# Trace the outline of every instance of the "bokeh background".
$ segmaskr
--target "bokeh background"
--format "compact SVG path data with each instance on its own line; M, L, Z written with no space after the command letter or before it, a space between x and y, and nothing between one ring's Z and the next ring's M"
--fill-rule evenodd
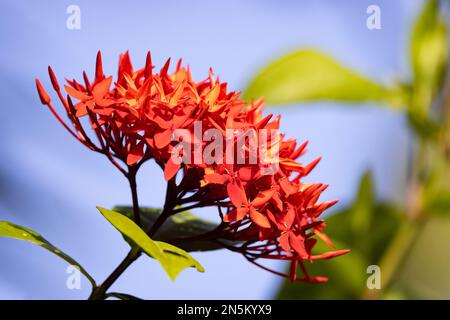
M18 1L6 0L0 2L0 10L3 14L0 20L0 97L0 220L8 220L37 230L53 243L74 257L99 281L103 280L129 250L121 237L98 213L94 206L110 207L131 202L127 182L103 157L90 152L67 134L47 110L40 105L34 83L36 76L49 88L46 67L51 64L58 77L81 78L82 69L93 75L96 51L102 50L105 72L115 74L118 55L128 49L135 64L143 65L147 50L151 50L154 64L160 68L168 56L189 63L196 79L206 78L209 67L234 90L241 90L261 67L274 58L293 49L313 47L329 54L346 65L384 84L393 78L410 77L407 46L410 27L424 1L418 0L233 1L220 2L202 1ZM324 159L308 178L312 181L330 183L323 199L340 199L338 206L344 207L353 201L361 173L372 170L378 199L403 200L412 137L407 128L407 120L405 114L371 105L355 108L325 101L309 108L293 106L268 110L282 114L282 128L288 135L311 142L304 162L321 155ZM188 269L172 284L161 268L144 257L134 264L113 287L114 291L127 292L143 298L159 299L267 299L275 295L282 280L250 264L240 255L223 250L205 253L192 253L207 269L204 275ZM81 291L66 289L67 263L28 243L2 238L0 242L0 299L85 299L90 293L89 282L83 278ZM165 188L162 172L149 162L141 171L138 182L141 205L162 206ZM73 3L81 8L81 30L66 29L66 8ZM366 28L367 7L372 4L380 5L382 29L370 30ZM204 210L200 215L216 219L216 210ZM283 263L272 263L273 268L284 269Z

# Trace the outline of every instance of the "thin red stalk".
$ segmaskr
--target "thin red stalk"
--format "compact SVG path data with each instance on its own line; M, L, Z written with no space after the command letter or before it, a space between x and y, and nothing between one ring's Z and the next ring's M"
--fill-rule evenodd
M280 272L278 272L274 270L268 268L258 263L252 259L246 256L245 257L246 259L253 264L263 269L276 275L281 276L287 278L289 278L289 276Z
M114 166L123 174L128 178L128 173L121 167L110 153L109 140L105 139L102 133L101 127L98 122L96 118L95 114L89 111L89 116L92 123L93 125L94 123L96 127L94 130L101 146L103 151L103 152Z
M49 102L47 105L50 110L52 113L57 119L64 127L67 131L79 141L83 143L83 142L67 125L62 119L59 115L54 109L51 103Z
M75 126L79 132L80 132L84 139L86 143L82 143L85 145L90 149L94 151L99 152L101 151L101 149L93 143L85 131L82 124L78 117L74 116ZM76 112L71 99L68 95L67 98L68 104L72 114L76 114Z

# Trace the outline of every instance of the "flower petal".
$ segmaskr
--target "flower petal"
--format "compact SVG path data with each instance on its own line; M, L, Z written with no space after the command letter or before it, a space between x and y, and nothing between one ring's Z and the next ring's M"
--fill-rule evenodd
M171 129L167 129L167 130L158 133L154 135L154 139L156 147L159 149L161 149L165 147L171 142L172 138L172 131Z
M296 214L295 209L291 206L289 206L287 210L286 214L284 217L283 221L287 229L291 228L292 225L295 219Z
M289 235L289 243L290 245L297 254L303 259L308 259L309 255L306 251L304 243L304 241L302 240L292 232L290 232Z
M255 207L260 207L266 203L272 198L276 191L277 190L271 189L260 192L253 200L252 199L251 205Z
M112 76L109 76L95 85L93 89L93 95L97 103L97 99L99 102L109 91L112 81Z
M284 251L289 251L291 250L291 246L289 242L289 232L285 232L280 235L279 239L281 247Z
M127 156L127 165L131 166L132 165L133 165L142 159L143 155L144 142L141 142L136 145L131 146L130 150Z
M166 181L168 181L174 177L180 168L181 167L181 163L176 164L172 159L173 158L169 158L164 169L164 176Z
M64 85L64 87L67 93L74 98L80 101L85 101L91 98L90 97L90 96L71 87L66 85Z
M234 181L232 181L227 184L227 193L232 203L235 207L241 207L244 202L243 195L246 192L241 189L241 187Z
M211 173L213 174L208 174L204 176L204 178L207 182L217 184L224 184L228 179L226 175L216 174L218 173Z
M230 222L242 220L246 215L248 211L248 209L244 207L239 207L241 208L237 208L231 211L226 215L224 216L223 221L226 222Z
M271 228L271 225L269 219L264 215L257 211L255 208L251 207L250 208L250 217L254 223L255 223L261 227L264 228Z

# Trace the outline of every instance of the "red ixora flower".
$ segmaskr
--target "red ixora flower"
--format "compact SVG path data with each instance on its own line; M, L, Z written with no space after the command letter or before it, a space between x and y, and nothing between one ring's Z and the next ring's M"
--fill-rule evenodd
M67 80L64 96L52 68L48 69L52 85L66 112L70 125L63 120L52 106L51 99L37 79L36 84L41 101L73 136L89 149L104 154L122 172L136 171L146 160L153 159L164 171L164 176L174 188L173 204L187 209L210 206L218 207L222 222L218 228L203 236L231 250L242 253L249 261L265 269L289 278L293 281L322 282L328 280L323 277L312 277L306 272L305 263L320 259L327 259L347 253L350 250L340 250L317 254L312 253L318 239L325 242L334 250L333 244L323 231L326 225L319 217L328 208L334 205L336 201L319 202L320 195L328 186L320 183L307 183L302 180L318 164L320 158L305 166L295 160L305 153L306 142L298 146L294 139L285 139L284 135L270 136L263 139L260 133L268 131L278 131L280 118L269 115L263 118L263 103L261 99L248 104L239 97L239 93L227 91L227 85L214 78L211 69L208 78L199 82L193 81L189 67L183 67L179 61L174 72L169 72L170 58L157 74L154 70L149 52L143 69L134 70L128 52L120 56L117 80L113 83L113 77L104 75L100 51L97 56L95 79L91 82L84 71L82 84L74 80ZM198 158L198 147L202 150L209 144L195 132L198 124L203 132L211 130L221 133L222 146L230 147L237 152L230 160L216 149L209 154L214 154L214 161L206 161L203 152L198 161L185 161L188 155ZM277 259L291 261L290 274L284 274L268 269L259 263L257 259ZM189 150L185 144L180 153L178 138L174 138L181 129L184 141L197 146ZM279 156L268 163L265 158L274 151ZM82 118L88 119L92 131L86 130ZM251 148L256 149L256 161L251 161ZM236 155L243 155L245 161L235 162ZM255 139L251 144L247 132L253 132ZM173 152L179 153L181 161L174 161ZM298 265L302 271L302 277L297 276ZM181 178L177 184L174 179L178 173ZM274 164L278 170L267 171ZM226 133L231 130L231 136Z

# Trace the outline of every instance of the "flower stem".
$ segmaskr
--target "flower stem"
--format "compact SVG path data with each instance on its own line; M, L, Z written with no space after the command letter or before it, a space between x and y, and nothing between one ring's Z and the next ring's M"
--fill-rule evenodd
M123 273L133 262L137 260L141 254L141 251L136 249L132 249L125 258L99 287L94 288L88 300L104 300L106 297L106 292L112 285Z
M158 230L161 226L173 213L173 209L176 204L177 196L176 183L173 177L172 179L168 181L167 186L165 202L163 210L147 233L148 237L153 237Z
M138 199L137 189L136 176L136 172L134 169L130 169L128 176L128 178L132 195L133 211L134 222L139 226L141 226L140 211Z

